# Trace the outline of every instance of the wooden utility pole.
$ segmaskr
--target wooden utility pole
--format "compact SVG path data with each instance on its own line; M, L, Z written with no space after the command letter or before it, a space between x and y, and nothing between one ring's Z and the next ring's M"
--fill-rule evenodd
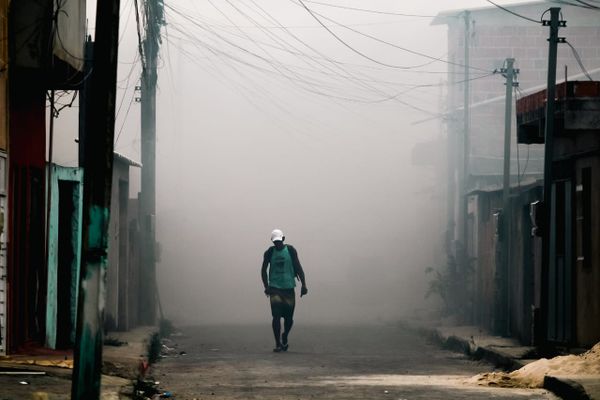
M71 400L96 400L100 398L100 383L102 359L104 306L105 300L105 280L107 264L107 238L110 213L114 133L120 0L105 0L97 3L93 69L90 76L90 89L86 114L86 128L83 165L84 170L82 256L74 364L72 383Z
M162 3L156 0L146 0L147 31L143 44L145 63L142 75L141 90L141 156L142 160L140 206L140 213L143 245L141 257L142 273L147 286L142 288L142 295L140 309L140 322L151 325L156 323L156 309L158 292L156 278L156 237L155 233L156 219L156 102L157 64L160 41L160 29L164 22Z
M86 39L84 47L84 68L83 72L84 80L82 83L79 94L79 127L78 150L78 166L83 167L84 166L86 134L87 110L89 103L88 96L91 79L89 78L92 71L93 61L93 52L94 44L92 41L90 35Z
M541 297L541 319L542 331L545 338L548 338L548 296L549 268L553 251L551 244L551 236L550 231L552 224L552 190L553 172L552 168L553 160L554 134L555 126L554 122L556 87L557 49L558 43L565 40L558 37L559 27L566 26L565 21L559 21L560 12L560 8L554 7L550 9L551 20L543 20L544 26L549 26L549 50L548 65L546 107L545 113L544 150L544 188L543 192L544 200L544 212L545 228L543 232L543 251Z

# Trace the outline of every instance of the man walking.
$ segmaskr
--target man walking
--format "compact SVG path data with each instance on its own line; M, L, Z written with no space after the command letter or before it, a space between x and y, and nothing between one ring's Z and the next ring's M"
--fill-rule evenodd
M276 229L271 232L271 241L275 244L265 251L261 271L261 276L266 295L270 297L270 301L272 317L272 327L276 345L274 352L288 351L288 336L293 324L293 316L295 305L295 277L301 281L301 297L307 294L307 290L304 272L300 263L296 249L290 245L284 244L285 236L281 230ZM281 335L281 318L284 318L284 331Z

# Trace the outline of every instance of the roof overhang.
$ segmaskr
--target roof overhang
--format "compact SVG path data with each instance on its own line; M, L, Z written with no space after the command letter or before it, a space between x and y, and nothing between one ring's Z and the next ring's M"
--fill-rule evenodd
M137 167L142 168L142 164L126 157L116 152L114 152L114 161L117 161L128 165L129 166Z

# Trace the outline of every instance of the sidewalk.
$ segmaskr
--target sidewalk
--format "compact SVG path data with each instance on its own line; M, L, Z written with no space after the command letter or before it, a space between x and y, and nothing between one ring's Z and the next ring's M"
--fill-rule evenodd
M0 398L9 400L57 400L70 399L72 370L73 364L72 352L55 352L49 351L44 354L39 354L31 356L23 355L17 355L0 358ZM140 327L128 332L112 332L106 335L105 341L120 345L104 345L103 350L103 363L101 383L101 399L106 400L131 399L133 388L133 380L137 377L141 358L147 358L147 345L152 334L158 330L154 327Z
M462 352L476 359L488 361L497 367L507 371L516 371L503 377L503 381L507 377L520 375L525 376L532 382L534 378L539 378L542 387L565 399L574 400L600 399L600 374L591 375L587 373L564 374L556 375L543 373L543 364L547 360L537 358L536 348L522 345L516 340L492 335L475 326L441 326L421 321L406 321L408 327L415 329L432 338L445 347ZM577 361L575 356L564 358L563 364L568 371L569 364ZM479 379L492 378L493 373ZM533 373L540 375L535 377Z

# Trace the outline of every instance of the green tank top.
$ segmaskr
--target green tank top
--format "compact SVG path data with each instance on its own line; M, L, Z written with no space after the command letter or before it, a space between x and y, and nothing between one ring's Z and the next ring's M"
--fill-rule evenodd
M295 287L294 270L292 259L286 244L282 250L273 249L270 261L269 276L269 286L281 289L290 289Z

